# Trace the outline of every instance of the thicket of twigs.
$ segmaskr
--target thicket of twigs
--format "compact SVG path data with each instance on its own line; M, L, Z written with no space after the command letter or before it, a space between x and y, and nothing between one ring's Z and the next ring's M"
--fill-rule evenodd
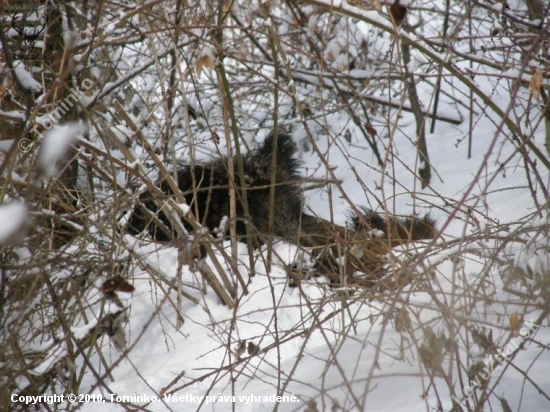
M4 5L1 24L0 145L2 206L19 204L24 224L2 244L0 268L0 404L9 406L11 394L36 395L47 393L111 393L112 371L124 361L151 324L164 321L169 335L185 328L184 302L203 303L203 293L213 294L237 315L252 272L272 248L243 250L236 242L217 243L207 234L190 236L183 231L167 246L177 249L175 268L153 263L155 245L145 236L138 240L124 234L124 224L143 189L154 191L157 178L172 174L175 165L246 152L274 128L292 133L303 155L318 158L318 169L304 171L304 189L328 191L324 217L356 208L358 199L371 208L393 213L403 204L418 215L430 212L438 218L439 239L388 257L390 275L408 279L392 289L337 290L321 284L322 298L313 298L299 288L310 314L304 322L309 328L284 331L286 340L305 338L307 330L331 330L345 340L360 321L384 325L375 345L377 357L384 353L420 365L424 394L445 411L452 407L451 395L462 401L472 380L480 381L461 406L469 410L522 410L522 403L510 405L498 382L511 370L550 403L548 385L529 378L529 370L514 366L514 352L495 378L478 379L489 357L525 335L521 345L543 355L549 343L539 340L550 310L550 282L547 208L550 135L549 74L550 25L548 5L541 1L485 1L405 2L407 14L401 23L398 10L380 1L237 1L176 1L119 3L73 1L60 6L18 12ZM448 124L458 129L456 145L467 145L472 156L478 146L488 150L476 169L464 173L463 189L452 199L433 188L442 178L432 166L429 135ZM492 216L485 198L508 189L492 185L497 176L522 169L527 209L514 221L502 222ZM149 281L153 311L143 330L129 336L126 327L132 308L132 292L137 281ZM365 375L362 392L344 382L341 389L350 394L345 410L361 410L379 375L375 360ZM54 171L49 168L45 138L64 135L58 126L71 122L73 135ZM337 165L340 170L352 168L362 198L350 192L340 180L330 156L348 161ZM161 205L173 209L175 221L182 215L181 196L163 200ZM311 409L331 406L322 387L316 400L302 399ZM415 147L416 159L403 159L394 141ZM373 306L369 319L354 319L349 308ZM293 376L279 373L276 392L283 395ZM185 386L176 379L152 390L168 392ZM236 346L232 336L221 333L218 338L230 353ZM368 148L369 160L354 159L353 147ZM383 340L386 328L397 331L401 341ZM232 357L231 368L245 367L249 359ZM527 335L521 329L532 319L537 331ZM490 119L494 126L480 131L481 118ZM178 316L168 321L160 315L168 308ZM186 283L179 274L195 272L194 281ZM264 352L277 351L278 342L262 348ZM414 127L406 127L401 119L412 119ZM32 60L30 51L44 58ZM60 405L42 405L53 411Z

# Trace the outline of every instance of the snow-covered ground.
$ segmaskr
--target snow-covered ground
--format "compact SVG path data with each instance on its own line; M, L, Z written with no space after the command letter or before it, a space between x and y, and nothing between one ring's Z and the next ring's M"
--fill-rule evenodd
M331 86L304 69L293 74L304 98L320 103L327 96L327 107L312 109L318 117L289 119L296 111L290 93L281 93L281 109L303 162L302 175L340 183L306 191L306 210L343 225L353 204L403 215L430 213L441 232L434 246L426 242L395 251L399 262L419 260L413 268L402 265L415 279L399 290L339 290L331 287L323 277L302 280L300 287L289 287L287 272L299 253L295 246L276 241L270 274L265 267L266 247L253 251L255 277L250 277L249 254L245 244L237 244L239 274L249 283L247 293L239 286L234 308L227 307L191 266L183 264L176 248L125 235L114 254L128 265L133 292L117 292L128 319L122 326L127 346L119 348L104 334L97 345L86 349L87 361L79 352L73 370L84 371L77 386L81 395L70 405L77 410L217 411L451 411L455 401L474 410L486 384L491 390L483 410L550 411L550 378L548 374L550 335L547 307L550 266L546 191L550 191L550 174L528 149L529 161L517 150L519 140L485 102L472 98L474 115L470 124L466 107L470 90L448 75L440 86L453 98L442 98L437 115L464 120L457 125L438 120L434 132L426 135L432 173L430 186L422 190L419 179L416 123L413 114L380 106L372 117L385 163L379 166L371 149L342 107L332 110L335 93ZM544 152L544 128L528 86L511 93L516 84L495 68L488 74L484 69L470 77L506 113L512 94L514 106L508 113L511 122L517 122L531 143ZM27 372L37 376L52 369L69 352L65 342L83 337L96 326L98 316L119 311L121 307L104 301L101 286L107 275L88 290L83 307L67 339L31 337L45 340L31 350L48 353ZM146 138L164 133L159 77L144 74L146 85L129 99ZM200 118L191 125L198 160L225 148L225 139L214 143L213 131L224 136L217 93L204 92L203 113L216 118L208 128ZM252 147L269 130L268 116L254 108L271 108L272 95L251 104L243 87L239 110L243 136ZM38 162L43 171L54 172L53 167L82 130L73 123L53 129L42 141ZM30 214L25 203L15 202L0 206L0 219L11 220L0 229L0 241L13 238ZM363 53L359 45L335 36L323 50L324 57L343 70L351 56ZM107 110L100 116L118 142L138 158L145 150L133 140L131 129ZM383 55L383 66L393 64L392 36L369 36L365 27L357 35ZM102 237L112 230L100 220L104 217L92 209L90 256L97 245L117 243ZM408 67L420 78L438 70L420 53ZM272 66L248 77L251 66L232 64L244 71L242 83L273 78ZM98 195L115 198L128 187L125 170L116 163L116 191ZM22 83L38 93L42 86L19 64L15 69ZM434 89L419 81L418 91L425 109L433 104ZM107 145L93 129L88 138L77 141L105 151ZM372 87L380 100L396 99L397 90ZM352 73L362 78L386 68L359 67ZM331 18L311 12L307 29L313 32L320 20ZM179 161L189 149L186 139L174 142ZM68 256L82 256L78 240L62 251ZM237 285L235 270L216 252L224 270ZM177 279L181 278L185 294L178 308ZM91 161L105 161L92 150L80 154ZM111 157L122 163L129 158L110 147ZM200 55L209 57L205 70L214 63L209 45ZM307 138L304 122L314 134L316 150ZM330 7L349 6L347 2L319 2ZM422 33L427 39L439 34L440 27ZM467 73L469 60L452 62ZM389 25L389 20L370 10L380 24ZM341 20L338 26L346 38L348 21ZM17 383L23 391L27 378L20 372ZM281 23L277 35L285 36L290 27ZM52 282L68 274L63 267L52 278ZM279 79L278 87L288 92L287 80ZM230 256L233 246L227 240L222 245ZM220 276L210 257L205 263ZM144 270L137 256L155 270ZM352 103L361 102L359 86ZM320 155L328 162L330 173L320 160ZM132 170L140 164L136 159L128 168ZM475 370L476 361L487 368ZM151 103L146 115L139 111ZM183 123L172 119L174 128ZM487 42L501 41L491 36Z
M250 280L248 295L240 293L236 309L225 307L208 287L205 295L190 287L184 287L200 304L184 299L181 311L185 324L176 328L175 292L165 293L147 274L136 269L133 280L135 289L130 299L129 322L125 328L130 349L105 382L107 386L92 392L107 399L125 400L151 411L178 410L254 411L274 409L276 396L284 396L278 406L280 411L313 410L313 400L318 410L346 410L389 411L451 410L453 406L448 387L453 386L458 400L470 393L464 369L457 371L457 360L447 352L441 365L454 382L445 381L442 375L430 380L418 351L426 339L426 326L459 347L462 363L467 356L480 356L480 347L463 335L449 336L448 321L480 322L495 330L495 344L502 349L506 347L510 318L517 311L523 320L522 327L535 319L541 311L515 299L504 290L505 274L498 266L487 268L492 255L482 253L496 246L488 239L481 239L475 247L450 241L486 230L489 222L482 219L484 215L501 224L515 221L534 207L524 172L517 159L500 168L500 161L510 155L513 145L498 140L488 162L485 158L496 128L488 118L480 117L473 141L472 158L466 158L466 143L456 144L465 134L465 125L457 127L439 123L434 134L427 136L434 173L432 187L419 194L414 202L422 214L428 211L446 228L438 242L446 246L429 253L423 265L432 269L431 290L372 296L343 298L319 279L302 282L302 289L288 287L284 265L277 258L269 276L261 259L256 260L256 276ZM546 370L550 354L539 347L550 342L549 322L546 318L534 331L525 334L539 343L528 340L510 362L498 363L489 385L497 383L493 407L501 411L497 397L503 397L513 410L546 411L550 406L548 395L539 393L538 386L545 391L550 383ZM369 158L368 150L357 140L346 145L339 138L340 151L333 146L329 163L337 165L336 174L354 203L366 205L364 190L357 190L357 180L349 165L374 189L376 182L384 187L384 195L399 213L413 212L410 191L415 183L407 164L394 163L392 174L404 188L400 192L387 177L382 183L379 176L360 159ZM126 240L169 278L177 276L177 253L174 248L141 243L128 236ZM404 115L402 135L396 136L394 143L400 159L415 159L415 148L405 137L414 126L410 116ZM478 226L464 224L464 216L458 216L447 225L448 214L454 207L441 200L460 201L481 212L475 216ZM328 203L326 190L308 192L308 207L328 218ZM488 302L469 302L469 294L458 286L485 288L492 293ZM274 251L284 261L292 263L296 250L293 246L277 242ZM343 222L350 207L334 194L335 220ZM184 283L201 287L199 277L184 266L182 277ZM248 258L245 245L239 244L240 270L246 279ZM410 328L399 327L396 313L408 312ZM317 164L314 154L306 152L304 169L315 169ZM81 390L95 384L94 376L86 376ZM105 403L101 408L117 411L123 407L115 403ZM531 266L545 268L545 255ZM95 403L85 403L80 410L96 410ZM122 354L110 348L112 360L118 359ZM543 180L548 185L548 171L544 171ZM318 141L322 151L328 142ZM518 259L528 261L530 255L526 254ZM472 179L481 168L480 179Z

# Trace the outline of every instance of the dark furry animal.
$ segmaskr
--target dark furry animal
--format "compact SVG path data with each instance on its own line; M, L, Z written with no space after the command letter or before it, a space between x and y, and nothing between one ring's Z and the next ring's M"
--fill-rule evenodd
M290 136L281 133L276 138L270 135L257 150L251 151L243 156L244 182L235 170L237 204L235 217L237 234L241 237L247 236L247 224L250 233L254 236L255 244L261 243L263 238L271 235L313 250L318 259L318 266L324 273L339 273L338 266L342 263L341 255L345 256L345 272L351 274L356 272L373 273L380 270L384 262L383 255L396 245L408 243L416 240L433 238L436 234L433 220L426 216L422 218L413 217L399 218L392 216L385 217L368 209L363 209L352 218L351 228L345 228L303 212L303 194L300 185L299 162L295 156L296 148ZM230 215L228 159L224 157L207 163L182 168L178 173L178 186L199 222L212 230L218 227L223 218ZM164 241L172 239L171 226L163 212L159 210L149 192L141 196L141 204L135 210L129 222L128 230L135 234L147 229L155 240ZM276 142L275 192L273 214L273 231L269 233L268 217L272 182L272 158ZM240 187L246 188L249 217L245 216ZM167 182L160 182L160 189L167 195L172 194ZM148 216L155 215L160 222L154 222ZM191 229L185 222L187 229Z
M269 234L268 211L272 178L271 168L274 139L270 134L259 149L251 151L243 156L244 182L240 179L236 169L234 174L236 182L236 229L238 236L246 236L248 224L250 233L256 236ZM225 216L230 216L229 175L227 158L223 157L204 164L183 167L178 173L178 186L191 210L199 214L195 216L202 225L211 229L217 228ZM300 163L294 156L296 148L289 135L278 135L277 141L275 179L275 201L273 211L273 236L285 239L289 239L299 231L300 220L303 198L299 183L300 177L298 170ZM141 198L141 203L130 219L128 229L130 233L137 234L146 228L154 239L160 241L170 240L174 234L170 231L171 226L164 213L158 213L158 208L150 194L146 193ZM240 190L242 186L246 187L249 219L245 218L242 195ZM165 227L160 227L147 217L144 207L155 214ZM173 193L166 181L160 181L160 189L169 196ZM233 165L237 168L236 158ZM184 222L187 229L192 229Z

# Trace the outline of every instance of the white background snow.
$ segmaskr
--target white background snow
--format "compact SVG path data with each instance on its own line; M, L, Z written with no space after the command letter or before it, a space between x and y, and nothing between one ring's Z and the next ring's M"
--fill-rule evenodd
M430 213L444 230L437 242L448 246L428 252L417 276L432 276L432 290L409 292L405 288L399 298L407 302L414 332L400 330L387 316L404 303L386 299L383 293L375 298L342 298L338 291L327 286L323 278L304 281L301 288L289 288L286 267L294 261L297 249L280 241L274 244L275 255L271 273L267 274L263 259L265 248L255 251L255 272L246 295L239 289L238 305L233 310L222 304L210 288L201 294L202 280L186 266L178 273L178 250L125 235L126 245L169 279L182 278L185 291L200 303L182 299L183 326L177 327L176 295L134 263L131 282L136 289L128 298L128 321L124 328L128 344L127 353L115 348L106 335L100 339L105 359L117 365L97 383L97 376L84 374L79 393L95 395L99 403L90 401L80 404L80 411L124 411L120 404L100 401L123 395L146 411L212 410L217 411L313 411L313 401L319 411L356 410L358 404L366 411L449 411L453 406L445 380L438 376L432 382L417 350L425 336L424 327L429 324L436 334L443 329L442 307L448 319L483 320L502 337L507 336L511 314L520 312L524 322L536 319L543 309L512 299L506 294L507 274L497 267L484 271L490 256L478 252L497 248L485 236L488 225L507 225L537 210L522 162L510 141L499 132L498 118L488 110L477 115L471 158L467 154L468 121L455 125L439 121L427 138L433 172L430 188L422 190L415 175L417 148L410 138L416 134L414 117L409 113L389 115L398 125L395 135L384 140L399 157L381 173L363 137L353 135L348 141L338 134L317 136L316 144L333 168L334 174L353 204L377 207L377 199L386 201L391 213ZM550 333L546 318L510 363L502 362L489 382L498 382L494 395L505 397L512 410L539 412L550 410L549 389ZM337 191L324 188L308 191L306 209L342 225L348 218L349 204ZM42 142L39 166L49 171L82 130L73 124L54 128ZM536 241L522 248L502 250L502 260L511 259L517 267L548 275L548 256L537 253ZM0 242L10 238L28 216L25 204L13 203L0 206ZM329 178L315 151L299 149L305 177ZM490 305L472 302L454 288L459 284L491 290L495 299ZM50 342L49 355L35 371L45 371L66 352L64 347ZM449 337L473 358L480 348L459 336ZM244 244L238 244L241 275L248 280L248 253ZM461 236L480 234L478 250L462 250ZM26 70L17 67L17 75L30 88L38 92L42 88ZM333 131L345 130L348 121L330 113L325 120ZM450 373L456 393L461 394L468 381L455 371ZM121 143L132 143L127 126L111 126ZM541 180L532 184L550 188L550 173L541 167ZM457 108L443 105L440 114L455 118L462 114ZM544 148L544 130L541 124L534 135L534 144ZM258 353L237 355L241 343L259 348ZM504 109L510 101L497 90L493 97ZM293 132L295 142L303 142L306 131L298 126ZM262 398L278 395L292 401L275 404ZM448 355L441 366L451 372L456 366ZM96 353L90 359L99 371L106 371ZM324 52L337 55L340 47L336 41ZM87 326L82 322L72 328L83 336ZM489 80L478 78L479 87L493 88ZM455 216L449 214L455 204L465 206ZM470 207L477 224L466 223ZM539 189L535 195L539 205L546 202ZM436 267L432 274L422 273L422 267ZM546 213L540 217L540 224L549 223ZM153 88L156 83L151 79L146 87ZM507 342L503 340L496 343L502 348ZM357 181L359 175L367 190ZM501 404L491 403L497 411ZM223 245L230 252L230 242Z
M268 276L262 261L258 260L248 295L243 295L235 312L222 305L211 290L204 296L188 288L201 303L197 305L184 299L182 311L185 321L180 329L176 329L176 312L145 274L136 273L127 329L131 350L111 374L113 378L108 387L92 391L108 399L111 393L118 395L158 396L159 401L143 404L148 411L189 410L243 411L272 410L276 404L262 401L252 402L248 396L276 396L284 385L284 396L296 396L297 402L279 403L278 411L305 410L308 400L314 399L319 410L338 410L336 404L347 410L358 402L368 411L410 411L436 409L438 404L431 391L426 399L421 395L431 386L415 348L406 336L382 321L380 314L392 303L376 300L355 302L342 312L338 312L344 303L330 289L313 281L303 285L303 295L296 289L289 288L283 264L276 264ZM499 166L496 160L484 165L484 158L494 133L494 126L488 118L481 116L475 138L472 158L467 158L465 144L455 144L466 132L466 124L455 127L440 123L428 139L435 174L432 187L423 193L433 192L444 198L460 199L468 188L465 184L482 167L482 175L466 202L480 208L493 218L503 223L512 221L533 208L523 169L511 167L495 174ZM513 360L513 366L500 366L492 380L506 371L500 379L497 396L505 395L513 410L548 411L549 401L514 368L527 371L532 381L547 388L550 383L547 372L550 353L538 351L534 343L528 343ZM347 163L347 154L333 148L329 162L338 166L336 174L356 204L366 204L366 199ZM147 255L151 264L162 269L167 276L177 276L177 255L175 249L146 244L139 252ZM416 293L410 296L410 303L420 308L416 322L430 322L437 313L429 294ZM237 347L242 339L269 350L231 367ZM320 190L308 194L308 205L318 213L327 216L327 193ZM449 259L438 273L441 288L437 293L451 293L450 284L445 278L454 276L457 267ZM356 147L343 148L353 154L354 167L364 178L369 170L360 159L369 159L368 150ZM463 220L450 222L440 241L484 228L464 227ZM462 272L475 284L481 267L476 258L463 260ZM395 140L401 158L415 158L414 146L401 136ZM509 315L519 308L504 304L499 308L493 306L494 320L499 312L502 327L506 330ZM396 196L392 201L401 213L411 212L410 196ZM277 242L276 251L291 262L295 251L292 246ZM336 220L345 221L348 207L335 195ZM407 188L411 188L410 174L398 166L394 172L397 179ZM547 320L535 333L536 340L542 343L550 342ZM187 403L163 402L162 390L168 387L168 392ZM429 210L441 225L448 217L439 207ZM185 269L181 275L184 281L198 285L197 276ZM453 408L444 388L441 393L441 406L444 411ZM415 125L408 115L401 122L406 136ZM315 155L305 155L304 169L316 167ZM464 313L449 300L448 310L458 316L476 316ZM309 328L332 313L334 317L320 328ZM502 280L494 272L495 291L502 291ZM506 157L508 146L502 145L494 158ZM102 409L119 411L121 406L105 404ZM245 247L239 244L243 262L248 262ZM386 196L393 195L394 186L386 183ZM82 410L95 410L96 404L82 404ZM447 256L443 253L430 258L445 261ZM537 311L526 315L525 321L535 319ZM284 342L276 348L270 347L275 341ZM459 382L455 382L456 391L461 394ZM120 356L113 348L113 360ZM489 188L483 185L494 177ZM240 267L246 277L245 264ZM177 383L169 385L178 375ZM542 132L537 143L542 144ZM217 371L222 364L228 367Z

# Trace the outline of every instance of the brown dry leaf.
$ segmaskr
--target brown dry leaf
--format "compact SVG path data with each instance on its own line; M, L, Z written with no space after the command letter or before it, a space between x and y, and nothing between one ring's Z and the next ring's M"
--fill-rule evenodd
M390 7L390 16L396 26L400 26L404 19L406 15L407 11L407 7L400 4L399 0L395 0L391 6Z
M335 57L334 52L332 49L327 52L326 51L325 57L327 61L333 62L335 60L336 56Z
M365 123L364 125L368 134L371 136L377 136L377 132L375 128L369 123Z
M230 11L234 3L234 0L227 0L223 2L223 11L226 12Z
M519 335L521 320L519 315L518 312L514 312L513 314L509 316L510 329L512 333L512 336L515 337L519 336Z
M199 58L196 63L196 71L198 76L200 76L202 72L203 67L207 68L210 72L211 71L215 64L215 60L213 56L209 53L206 53Z
M250 51L247 45L247 43L243 42L239 42L237 46L236 46L239 53L239 57L243 59L244 60L246 60L250 54Z
M540 101L540 90L542 85L543 79L542 73L540 69L534 68L532 68L532 75L530 83L530 88L531 94L536 101Z
M371 6L374 10L381 11L382 9L382 8L381 4L379 0L371 0L370 2Z
M103 293L119 291L129 293L133 292L135 290L133 286L127 282L124 278L119 275L107 280L102 284L101 289Z
M241 358L242 356L246 351L246 340L241 340L238 345L235 351L236 352L235 354L237 358Z
M503 398L498 398L500 401L503 412L512 412L512 410L508 403L506 399L502 397Z
M412 324L409 314L406 308L401 308L397 313L394 318L395 326L395 330L398 332L406 332L407 330L411 330Z
M248 342L247 349L248 354L251 356L256 356L260 351L260 350L259 346L258 346L252 342Z
M272 1L270 0L266 0L268 1L260 2L259 8L259 12L265 17L269 17L271 13L272 3L271 5Z

